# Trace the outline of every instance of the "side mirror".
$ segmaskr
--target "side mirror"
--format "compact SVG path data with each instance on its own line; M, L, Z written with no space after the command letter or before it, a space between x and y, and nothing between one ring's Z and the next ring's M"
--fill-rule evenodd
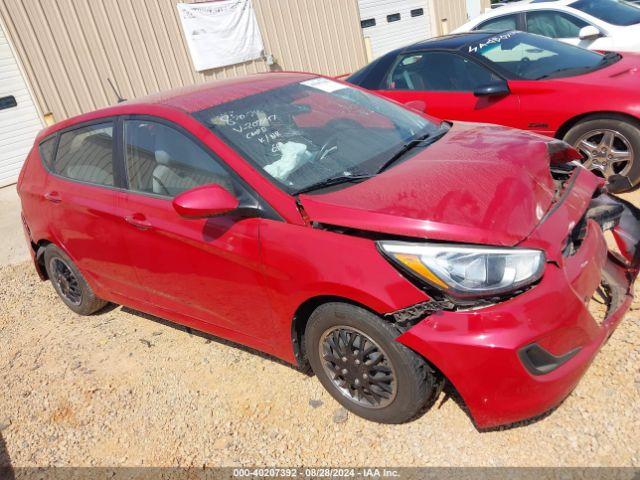
M219 185L210 184L195 188L184 192L175 197L172 203L174 208L179 215L183 217L192 219L216 216L228 213L238 208L239 202L237 198Z
M501 81L483 85L477 87L474 91L474 95L477 97L490 97L505 96L510 94L510 90L508 85L506 81Z
M425 113L426 109L427 106L425 102L421 100L412 100L405 103L404 104L405 107L413 110L418 111L421 113Z
M588 25L579 30L579 38L582 40L593 40L602 36L602 34L599 29L592 25Z

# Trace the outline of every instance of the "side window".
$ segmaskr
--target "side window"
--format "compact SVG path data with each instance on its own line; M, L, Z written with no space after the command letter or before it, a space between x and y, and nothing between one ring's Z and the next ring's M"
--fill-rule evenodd
M575 38L579 36L580 29L590 24L571 15L560 12L550 11L539 11L537 12L528 12L526 15L526 27L528 32L552 38Z
M108 122L79 128L61 134L58 147L56 158L49 166L52 172L67 178L101 185L114 186L113 147L113 122Z
M473 91L476 87L497 81L498 77L490 71L477 63L455 54L440 52L423 52L409 55L402 57L393 69L388 79L388 88L392 90L443 91Z
M517 30L517 15L505 15L500 17L491 19L484 22L478 25L474 30Z
M191 188L207 184L218 184L234 194L232 178L226 170L214 159L212 155L178 130L163 124L149 121L130 120L124 122L125 160L130 189L134 191L172 197Z

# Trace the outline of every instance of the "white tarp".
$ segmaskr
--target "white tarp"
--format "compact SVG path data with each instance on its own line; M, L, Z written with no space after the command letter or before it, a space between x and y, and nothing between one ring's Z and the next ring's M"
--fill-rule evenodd
M258 58L262 55L263 43L252 5L250 0L220 0L211 2L190 4L178 3L177 6L191 56L196 70L200 71L240 63Z

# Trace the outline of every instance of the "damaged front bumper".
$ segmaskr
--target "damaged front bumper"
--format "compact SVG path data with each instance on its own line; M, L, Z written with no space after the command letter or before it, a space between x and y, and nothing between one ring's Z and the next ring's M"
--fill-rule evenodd
M603 344L621 321L632 300L632 289L640 263L640 210L628 202L605 193L594 194L600 186L585 176L574 185L575 189L523 246L557 242L542 279L535 287L508 300L478 309L437 312L427 317L398 337L398 341L415 350L437 366L463 397L477 426L483 428L512 423L537 416L559 404L574 388ZM600 317L592 311L594 295L606 304ZM572 251L567 251L567 245L576 229L581 229L579 241ZM607 244L603 230L611 229L618 248ZM570 229L562 233L561 225L569 225ZM559 231L564 238L560 242Z

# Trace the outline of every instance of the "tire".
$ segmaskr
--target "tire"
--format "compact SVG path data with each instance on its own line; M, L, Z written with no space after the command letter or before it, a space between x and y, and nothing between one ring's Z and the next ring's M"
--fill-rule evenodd
M51 243L46 248L44 253L45 267L49 278L56 292L63 302L74 312L81 315L90 315L103 308L109 303L97 297L79 270L70 258L60 249Z
M614 193L620 193L634 187L640 183L640 123L632 120L626 120L618 117L600 118L591 117L582 121L569 130L563 139L579 150L585 158L584 165L597 175L608 179L613 173L625 177L616 179L615 186L610 186L610 190ZM605 134L611 132L614 138L612 148L610 148ZM620 156L618 162L612 163L615 158L626 152L628 160L623 160Z
M394 339L401 333L392 324L364 309L344 303L328 303L318 307L311 315L305 333L305 346L310 365L320 382L337 401L350 411L366 419L382 423L394 424L403 423L413 419L435 400L443 385L443 377L420 356ZM351 386L360 379L360 386L351 391L339 383L349 377ZM337 335L341 350L326 350ZM394 379L385 386L393 392L383 390L379 379L386 379L390 376ZM358 355L370 351L375 345L379 349L365 358ZM342 367L348 367L348 376L343 374ZM353 341L353 347L349 351L348 344ZM359 399L356 393L359 388L361 393ZM339 370L338 380L333 379ZM379 398L386 394L388 398ZM357 347L364 347L361 352ZM332 360L328 361L323 356Z

